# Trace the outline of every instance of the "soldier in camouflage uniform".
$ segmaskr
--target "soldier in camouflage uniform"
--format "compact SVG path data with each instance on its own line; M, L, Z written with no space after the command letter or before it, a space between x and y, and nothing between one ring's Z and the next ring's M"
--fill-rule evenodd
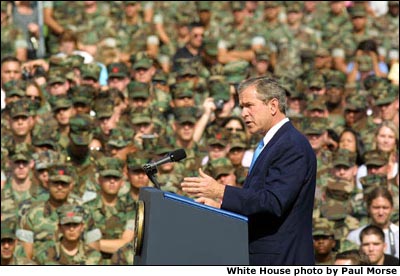
M336 244L335 237L332 225L326 218L318 218L313 221L313 233L312 231L313 238L313 242L315 257L315 265L332 265L334 262L336 253L335 250Z
M38 264L43 265L97 265L101 264L102 258L100 252L90 247L83 241L82 236L84 232L84 219L85 215L83 207L78 205L64 205L57 209L58 217L58 231L61 235L58 240L46 242L41 250L35 254L35 260Z
M53 240L58 238L57 233L57 225L59 220L57 210L61 206L72 204L82 204L82 200L71 194L75 180L73 177L75 173L73 167L62 164L54 164L49 171L49 198L47 201L30 204L20 207L29 211L23 217L20 224L20 228L17 232L17 237L22 241L27 257L31 259L40 251L45 242ZM90 214L87 210L85 213L85 242L94 248L98 248L98 241L101 237L101 231L95 226Z
M230 147L229 152L227 156L230 160L233 166L236 177L236 181L238 186L242 186L248 173L249 168L243 165L243 160L245 155L248 148L247 138L245 132L231 133L230 143Z
M384 90L380 90L376 91L374 104L378 107L379 112L379 116L383 122L385 120L393 121L397 126L399 123L399 90L398 86L391 85Z
M90 85L86 84L81 84L83 85L76 86L70 89L69 92L70 95L72 100L74 112L74 114L87 114L89 115L92 106L93 100L97 92L97 89Z
M134 264L134 254L135 256L134 247L134 243L133 241L126 244L120 248L114 253L113 254L111 260L111 265L123 265L125 266Z
M139 195L139 189L143 187L152 186L149 178L146 173L143 169L142 166L150 161L151 159L150 155L142 151L137 152L128 154L126 163L128 171L128 180L130 184L130 190L127 196L126 202L132 201L137 202Z
M92 118L86 114L79 114L70 118L69 123L69 143L64 153L66 156L66 162L75 168L78 178L74 190L76 194L82 197L83 201L89 201L96 197L96 193L98 188L96 184L95 173L95 159L90 150L89 145L93 137L92 132L93 125Z
M100 189L97 198L87 203L87 206L92 214L95 222L102 232L102 240L100 240L100 248L103 258L104 264L110 264L111 255L115 252L122 246L128 242L132 241L134 234L135 205L133 201L127 202L118 196L119 191L123 184L123 161L116 158L104 157L97 161L98 182Z
M167 74L161 70L157 70L152 79L153 93L154 99L151 104L152 108L153 107L161 113L165 113L168 110L169 106L169 102L171 101L171 97L169 89L168 80L168 74Z
M110 88L115 88L122 92L125 98L128 98L128 91L127 87L130 81L130 76L129 69L125 63L119 62L115 62L117 63L111 63L107 65L107 69L108 77L107 81L109 89Z
M36 265L36 263L32 261L25 257L20 257L16 255L16 250L18 241L16 237L16 224L13 220L5 221L4 222L2 218L1 227L1 265Z

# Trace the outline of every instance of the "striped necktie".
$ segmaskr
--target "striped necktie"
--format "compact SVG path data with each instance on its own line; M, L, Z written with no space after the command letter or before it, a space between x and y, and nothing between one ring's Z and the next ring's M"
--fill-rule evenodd
M254 164L258 156L261 152L264 146L264 142L265 141L261 140L258 145L254 152L253 156L249 170L250 172L252 168L252 167Z

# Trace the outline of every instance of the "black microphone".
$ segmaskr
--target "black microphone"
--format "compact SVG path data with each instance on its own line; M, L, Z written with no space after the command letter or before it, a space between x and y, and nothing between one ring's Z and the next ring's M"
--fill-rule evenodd
M143 166L144 171L148 174L153 174L157 172L157 166L159 166L166 163L173 162L177 162L185 158L186 158L186 153L184 149L178 149L167 154L166 156L159 160L154 162L148 163L144 165Z

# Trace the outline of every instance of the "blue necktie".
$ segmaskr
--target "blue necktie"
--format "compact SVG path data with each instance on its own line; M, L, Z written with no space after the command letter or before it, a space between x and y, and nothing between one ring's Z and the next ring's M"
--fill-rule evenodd
M264 142L265 141L261 140L258 145L254 152L253 156L249 170L250 172L252 168L252 167L254 164L258 156L261 152L264 146Z

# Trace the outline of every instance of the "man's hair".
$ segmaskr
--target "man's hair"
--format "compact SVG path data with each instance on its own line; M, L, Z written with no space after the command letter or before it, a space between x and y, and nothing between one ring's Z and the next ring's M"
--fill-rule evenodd
M370 263L367 255L361 251L356 249L352 249L354 250L349 250L338 253L336 255L335 259L338 260L349 260L351 261L351 265L370 265Z
M288 91L278 83L276 79L268 77L262 76L264 77L251 78L246 80L239 84L238 91L239 94L247 88L251 86L255 86L258 95L257 97L261 100L267 102L275 97L279 102L279 111L286 115L287 99L286 95L291 93Z
M17 58L14 56L6 56L2 58L1 61L1 65L2 65L7 62L16 62L20 64L21 64L21 61Z
M383 231L380 227L373 225L369 225L363 229L360 233L359 237L360 239L361 244L364 237L364 236L369 235L375 235L379 236L379 237L384 243L385 239L385 235Z
M393 206L393 198L390 192L387 188L383 187L377 187L368 194L366 202L368 209L371 205L373 200L377 198L382 197L386 199L390 202L391 206Z
M201 22L197 21L195 21L191 22L188 26L190 32L191 31L195 28L198 27L204 27L204 26Z

